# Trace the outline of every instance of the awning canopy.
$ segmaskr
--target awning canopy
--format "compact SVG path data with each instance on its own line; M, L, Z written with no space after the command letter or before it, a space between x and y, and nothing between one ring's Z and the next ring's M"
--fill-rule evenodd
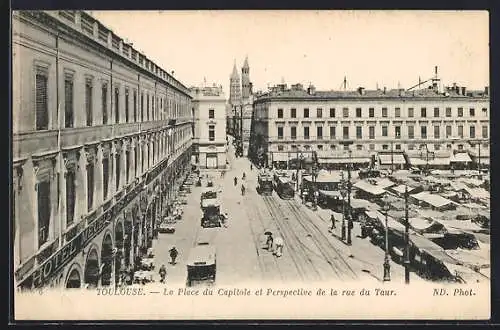
M450 163L450 158L444 158L440 157L442 158L435 158L431 160L429 160L429 164L432 165L449 165Z
M439 195L433 194L424 191L417 194L410 195L416 199L427 203L434 207L438 207L437 208L445 206L449 204L454 204L452 201L445 198Z
M403 155L401 154L379 154L378 156L381 164L387 165L388 164L406 164L406 161Z
M410 157L410 164L414 166L420 166L428 164L426 163L428 162L424 159L412 157Z
M318 162L324 164L340 164L359 163L368 163L370 162L370 158L356 157L358 158L328 158L324 157L322 158L318 158Z
M376 186L364 181L359 181L353 186L355 187L366 192L376 196L384 194L387 191L382 188L378 186Z
M457 154L450 157L450 162L470 162L472 161L468 153L457 153Z
M404 194L406 190L407 185L399 185L395 187L392 187L393 190L401 194ZM408 190L409 194L411 192L416 188L408 186Z
M272 153L272 155L271 160L274 161L285 161L285 162L289 160L288 153Z

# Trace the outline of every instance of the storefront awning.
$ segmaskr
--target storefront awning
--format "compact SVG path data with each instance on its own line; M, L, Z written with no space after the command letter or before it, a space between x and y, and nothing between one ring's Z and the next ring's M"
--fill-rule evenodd
M449 165L450 163L450 158L434 158L436 159L429 160L429 164L432 165Z
M383 165L392 164L406 164L406 161L403 155L401 154L392 154L394 155L388 154L379 154L378 156L381 164Z
M410 157L410 164L413 166L422 166L427 164L427 161L425 159Z
M468 153L457 153L457 154L450 157L450 162L470 162L472 161Z
M370 158L320 158L319 157L318 162L324 164L340 164L359 163L368 163L370 162Z
M375 196L383 194L386 192L383 188L376 186L364 181L359 181L353 186L355 187L366 192L371 194Z
M273 153L272 156L271 160L275 162L283 161L286 162L289 160L288 154L286 153Z

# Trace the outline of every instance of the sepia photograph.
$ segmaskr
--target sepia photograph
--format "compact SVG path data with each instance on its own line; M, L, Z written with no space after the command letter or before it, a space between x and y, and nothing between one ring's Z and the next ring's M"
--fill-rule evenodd
M11 281L15 320L109 320L318 319L401 319L486 320L490 318L490 159L489 15L487 11L311 10L95 11L79 10L11 12L11 47L12 93Z

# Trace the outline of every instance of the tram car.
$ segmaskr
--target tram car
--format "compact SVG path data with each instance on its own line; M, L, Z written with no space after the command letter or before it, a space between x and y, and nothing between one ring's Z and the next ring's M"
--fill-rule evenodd
M294 184L290 177L285 173L283 172L278 172L274 174L273 182L274 188L279 196L283 199L293 199L295 193L294 188Z
M271 174L266 172L265 172L258 174L258 181L257 192L262 195L271 196L273 191L273 180Z

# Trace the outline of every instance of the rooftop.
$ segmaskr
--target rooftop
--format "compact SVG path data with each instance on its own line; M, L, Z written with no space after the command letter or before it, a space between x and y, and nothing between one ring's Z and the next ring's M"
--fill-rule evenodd
M63 10L59 11L50 11L22 12L26 15L32 15L32 17L44 18L43 15L57 19L58 23L70 27L100 45L112 51L118 55L134 63L140 67L168 83L172 86L188 94L188 88L174 77L174 71L168 71L160 67L150 59L145 56L141 51L133 47L133 43L117 35L109 28L93 17L91 12L71 10Z
M467 90L463 87L459 87L455 85L452 87L445 87L443 91L438 91L438 89L433 87L410 90L400 89L380 89L370 90L360 87L356 90L340 90L318 91L312 86L306 89L300 84L296 84L287 89L287 84L280 84L270 88L268 92L263 93L259 95L257 100L274 99L278 98L283 99L374 99L378 98L382 99L386 98L393 99L436 98L451 98L456 99L479 98L489 99L489 90L480 91L474 90Z

